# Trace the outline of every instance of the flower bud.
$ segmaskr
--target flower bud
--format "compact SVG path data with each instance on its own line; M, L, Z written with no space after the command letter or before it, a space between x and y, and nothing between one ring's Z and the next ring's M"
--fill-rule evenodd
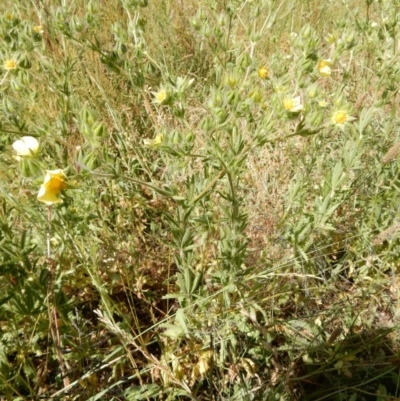
M87 6L87 12L90 14L96 14L98 12L98 8L96 7L97 5L93 2L95 1L90 0Z
M97 113L91 110L86 107L84 107L81 112L81 118L83 122L89 125L93 125L97 120L98 118Z
M93 126L92 128L93 132L95 138L99 139L103 138L106 134L106 128L103 122L96 122Z
M89 152L84 156L83 160L83 164L89 168L91 170L93 170L100 166L99 158L98 157L96 153L97 152Z
M181 105L177 105L179 106L173 107L172 111L173 115L174 115L178 118L184 118L185 112L185 108Z
M70 21L71 27L73 31L77 32L81 32L83 31L85 27L81 20L78 17L74 16L70 19Z
M226 96L227 102L230 105L236 105L238 102L240 98L239 99L239 95L238 91L237 91L232 90L228 92Z
M224 84L227 86L231 86L229 87L234 88L237 84L239 79L237 75L233 73L229 73L231 74L226 75L224 79Z
M349 31L351 32L347 32L344 36L344 40L347 46L347 48L350 48L354 46L355 44L355 32L353 31Z
M329 33L327 34L324 40L330 44L335 44L337 42L338 38L339 37L337 32L333 31L335 32Z
M194 133L192 132L190 132L185 135L185 140L190 143L194 141L195 137Z
M19 92L23 89L23 85L22 87L19 81L18 83L18 81L14 79L10 81L11 87L14 91Z
M309 24L305 24L307 25L304 25L300 32L300 35L302 39L306 39L310 38L312 31L311 26Z
M223 100L221 92L217 90L216 90L212 92L211 98L208 102L209 107L212 108L218 107L222 105L222 102Z
M250 55L248 53L244 53L240 58L239 60L239 64L242 69L244 69L248 68L251 64L252 61Z
M249 93L249 96L252 101L256 103L261 103L263 100L263 95L261 91L257 88L253 88Z
M193 28L197 30L197 31L200 30L201 26L201 23L199 19L195 17L191 19L191 26L192 24Z
M211 120L207 115L202 121L201 124L201 129L207 132L208 131L210 131L214 126Z
M15 106L11 100L6 97L3 98L2 106L3 110L10 114L15 112Z
M217 122L220 124L224 123L227 119L228 117L228 113L223 109L221 108L216 111Z
M32 76L31 75L28 71L24 70L19 70L18 73L18 79L21 83L21 85L27 85L31 84L32 80Z
M318 86L316 85L311 85L308 89L307 87L306 93L309 98L315 98L318 94Z

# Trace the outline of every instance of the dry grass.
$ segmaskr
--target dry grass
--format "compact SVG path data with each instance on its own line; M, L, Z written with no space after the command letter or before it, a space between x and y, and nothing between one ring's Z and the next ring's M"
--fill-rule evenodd
M0 357L0 399L25 400L41 397L76 400L110 399L248 400L398 399L398 345L399 293L396 277L398 270L398 141L396 104L399 75L394 65L398 49L396 5L382 3L263 1L225 3L205 0L198 3L153 1L143 8L135 0L75 2L64 7L48 1L14 6L0 5L0 28L4 43L0 44L1 63L15 56L20 64L15 72L0 71L1 165L0 259L3 295L0 299L1 352ZM46 208L35 200L45 169L67 168L68 179L78 181L78 189L65 191L62 204L53 205L50 223ZM22 135L32 135L40 139L40 154L16 163L11 144ZM332 75L324 78L318 72L318 60L332 58ZM294 114L284 109L284 100L299 96L303 108ZM30 26L43 24L43 36L34 40ZM46 231L51 238L51 258L46 258ZM259 66L268 68L268 80L258 77ZM343 125L332 122L337 112L346 120ZM154 96L164 90L165 99ZM28 59L32 68L22 67Z

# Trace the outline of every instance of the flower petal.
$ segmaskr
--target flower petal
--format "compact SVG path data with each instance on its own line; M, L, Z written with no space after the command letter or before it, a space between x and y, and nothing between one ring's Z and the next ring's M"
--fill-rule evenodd
M18 156L31 156L37 153L39 148L39 143L36 138L29 136L24 136L19 140L15 141L12 146L13 148L16 152Z
M62 202L62 200L59 195L60 195L60 192L57 192L46 189L45 185L41 185L39 192L37 196L37 199L47 205L51 205L53 204Z
M62 169L57 169L55 170L47 170L45 178L43 183L40 188L37 198L40 201L48 205L62 202L60 195L63 189L67 187L66 181L66 177Z

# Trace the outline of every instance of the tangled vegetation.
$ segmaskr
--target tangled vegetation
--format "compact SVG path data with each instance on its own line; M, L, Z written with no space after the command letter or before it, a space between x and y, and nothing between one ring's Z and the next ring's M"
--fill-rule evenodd
M208 0L192 1L170 0L34 0L0 3L0 400L211 400L389 400L400 399L400 375L399 188L400 120L397 103L400 82L399 43L400 5L394 0Z

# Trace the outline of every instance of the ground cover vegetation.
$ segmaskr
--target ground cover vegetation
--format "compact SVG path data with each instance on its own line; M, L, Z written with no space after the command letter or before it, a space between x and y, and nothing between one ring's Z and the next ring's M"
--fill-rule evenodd
M399 169L400 141L398 103L400 77L399 46L400 3L392 0L245 0L155 1L139 0L7 0L0 3L0 400L387 400L400 398L399 317Z

